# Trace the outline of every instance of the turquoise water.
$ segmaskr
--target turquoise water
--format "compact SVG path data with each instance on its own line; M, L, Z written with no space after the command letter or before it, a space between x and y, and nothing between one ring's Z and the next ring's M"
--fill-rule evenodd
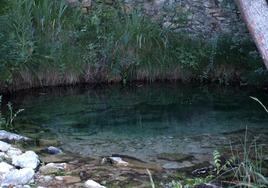
M56 138L61 141L61 148L66 151L74 152L83 155L96 155L127 154L146 160L153 160L153 156L165 152L175 152L197 154L209 154L215 148L229 142L228 133L247 128L256 132L256 134L268 131L268 116L259 104L248 97L255 96L268 105L268 92L245 89L201 86L188 86L173 84L154 84L152 85L141 85L130 87L112 86L93 88L82 87L70 88L51 88L34 91L21 92L14 95L11 99L16 107L25 109L17 122L34 124L34 131L23 129L23 133L33 132L43 138Z

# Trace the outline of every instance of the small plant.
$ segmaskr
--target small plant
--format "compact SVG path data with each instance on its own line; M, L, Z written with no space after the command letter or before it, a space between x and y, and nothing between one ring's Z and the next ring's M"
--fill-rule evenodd
M3 115L0 109L0 128L3 129L12 130L16 129L14 127L14 121L20 112L21 113L25 109L20 109L16 111L13 110L13 107L11 103L9 102L7 105L9 113L9 114L8 118L3 117ZM2 104L2 96L0 96L0 108Z

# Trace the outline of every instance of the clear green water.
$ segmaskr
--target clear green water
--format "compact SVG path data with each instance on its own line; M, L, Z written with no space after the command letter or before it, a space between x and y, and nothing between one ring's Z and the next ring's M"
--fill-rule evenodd
M36 126L20 130L26 134L31 132L43 138L56 138L60 140L63 150L86 155L99 155L124 154L134 156L146 160L153 160L155 155L165 152L170 152L210 155L212 150L231 141L223 134L247 128L256 132L256 134L268 132L268 116L260 106L248 96L254 96L262 100L264 104L268 104L268 92L233 88L189 86L164 84L154 84L149 86L129 87L125 88L118 86L113 86L95 89L82 87L45 89L37 91L28 91L14 95L11 99L16 107L26 109L20 116L19 122L31 122Z

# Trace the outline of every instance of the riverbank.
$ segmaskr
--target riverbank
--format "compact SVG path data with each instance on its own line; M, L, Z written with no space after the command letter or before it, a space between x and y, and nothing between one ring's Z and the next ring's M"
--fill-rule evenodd
M268 76L257 50L248 33L240 31L240 26L232 32L212 31L202 27L204 31L211 33L204 38L204 34L185 32L182 28L191 28L185 23L185 19L189 17L190 12L177 10L170 10L179 28L174 30L171 26L166 26L161 18L155 19L138 9L134 8L127 12L122 4L109 4L105 3L95 4L86 14L79 9L66 5L64 1L47 3L43 1L34 3L30 0L22 2L10 2L0 15L0 41L1 45L0 56L0 89L13 91L20 89L62 85L110 83L119 82L126 83L136 81L144 82L165 81L170 81L208 83L217 83L225 85L233 84L240 85L266 85ZM214 13L211 19L215 20L219 14ZM225 21L219 21L218 26L224 26ZM47 9L51 9L51 14L48 13ZM198 14L199 11L190 13ZM40 17L46 18L44 21ZM198 24L195 28L199 28Z

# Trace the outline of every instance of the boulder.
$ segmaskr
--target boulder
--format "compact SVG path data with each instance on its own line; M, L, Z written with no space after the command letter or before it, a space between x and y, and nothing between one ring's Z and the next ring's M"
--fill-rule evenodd
M0 141L0 151L5 152L11 147L11 145L2 141Z
M5 160L7 160L9 158L7 154L4 152L0 152L0 161Z
M7 155L9 158L13 158L15 156L21 155L22 153L22 151L21 150L17 148L12 147L7 151Z
M11 187L15 185L23 185L28 183L33 179L34 175L34 170L30 168L25 168L18 170L16 169L11 171L6 174L1 184L1 187Z
M18 167L25 168L29 168L34 169L38 166L40 162L38 156L35 152L31 151L28 151L22 154L17 156L13 156L12 159L12 164Z
M105 186L103 186L93 180L87 180L84 185L86 188L105 188Z
M23 136L13 133L8 132L4 130L0 130L0 140L15 141L29 141L30 139L30 138Z

